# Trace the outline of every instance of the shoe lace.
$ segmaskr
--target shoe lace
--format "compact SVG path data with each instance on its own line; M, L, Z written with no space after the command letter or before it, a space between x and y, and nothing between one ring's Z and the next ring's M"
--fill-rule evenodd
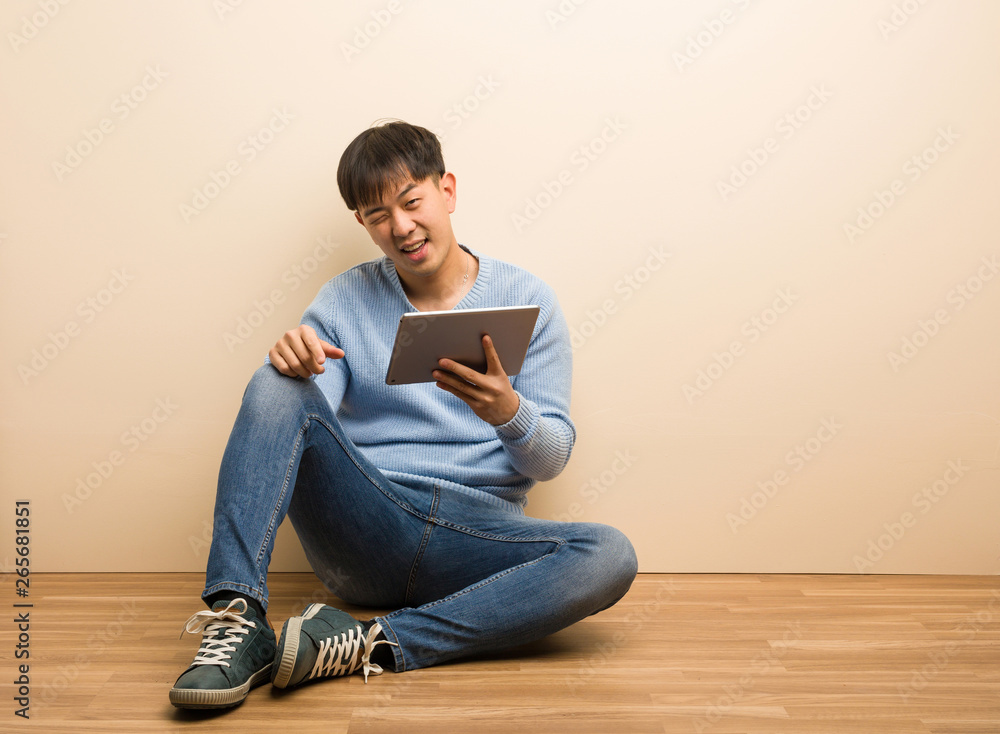
M384 672L378 664L371 662L370 656L375 647L381 644L398 645L387 640L374 640L382 630L381 625L376 622L370 628L363 638L360 627L352 628L338 636L325 638L320 644L317 659L309 677L348 675L362 667L365 683L369 674L380 675ZM363 653L358 655L363 643Z
M193 661L192 665L216 665L231 667L228 661L233 656L226 654L236 650L234 645L244 641L242 636L250 633L248 628L255 628L257 624L240 616L239 611L245 612L246 606L242 599L234 599L224 608L217 611L205 610L197 612L188 619L185 625L185 630L193 634L204 633L202 643Z

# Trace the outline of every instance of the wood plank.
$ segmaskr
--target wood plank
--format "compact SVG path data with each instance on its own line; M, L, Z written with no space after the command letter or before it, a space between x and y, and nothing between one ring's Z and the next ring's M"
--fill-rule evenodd
M641 575L620 604L535 644L404 674L322 681L285 692L261 686L239 708L223 713L183 712L167 703L167 689L192 658L199 639L180 634L185 620L201 607L202 574L132 574L35 574L32 583L31 726L40 731L108 732L217 731L221 723L235 731L358 732L568 732L710 732L714 734L828 734L835 732L942 734L1000 731L1000 584L997 577L695 574ZM333 603L365 619L383 610L356 609L338 602L312 574L272 574L269 616L275 626L313 601Z

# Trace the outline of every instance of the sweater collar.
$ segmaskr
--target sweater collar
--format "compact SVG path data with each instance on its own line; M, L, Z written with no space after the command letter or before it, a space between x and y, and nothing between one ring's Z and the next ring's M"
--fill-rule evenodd
M492 266L492 258L460 243L459 246L477 259L479 263L479 270L473 286L453 309L466 309L478 307L481 301L491 276ZM409 302L392 261L384 255L381 264L381 270L388 281L399 297L403 299L409 312L418 310Z

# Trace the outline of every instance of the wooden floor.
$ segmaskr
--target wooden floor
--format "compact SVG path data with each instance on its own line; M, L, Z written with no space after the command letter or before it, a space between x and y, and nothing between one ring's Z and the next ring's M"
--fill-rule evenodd
M1000 733L1000 576L640 575L627 597L616 606L536 644L494 656L362 680L361 676L326 680L284 692L262 685L239 707L223 713L184 712L169 705L166 692L192 658L201 638L190 635L177 639L185 621L200 606L201 574L34 574L31 587L30 608L30 723L14 717L12 697L5 693L2 731L71 732L392 732L396 734L456 732L604 733L681 732L804 734L819 732L914 733ZM314 600L336 604L311 574L272 574L270 618L276 626ZM14 672L13 643L3 642L5 692ZM5 576L6 599L13 596L12 576ZM343 607L367 619L372 611Z

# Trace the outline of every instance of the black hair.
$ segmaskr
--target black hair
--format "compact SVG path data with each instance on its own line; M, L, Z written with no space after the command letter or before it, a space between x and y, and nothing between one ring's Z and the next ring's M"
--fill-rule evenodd
M418 182L431 178L436 185L445 172L440 143L435 134L424 128L401 121L393 121L366 129L350 143L340 159L337 174L337 182L342 197L350 210L359 211L365 206L378 203L397 185L410 178Z

